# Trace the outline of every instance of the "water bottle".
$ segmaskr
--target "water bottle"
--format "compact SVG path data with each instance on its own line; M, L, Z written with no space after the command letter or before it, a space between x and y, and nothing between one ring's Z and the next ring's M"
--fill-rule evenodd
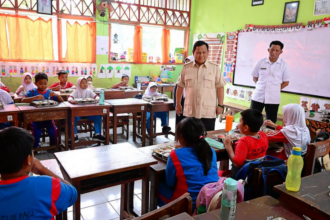
M220 220L234 220L235 218L236 205L237 195L237 181L231 178L227 178L224 182L223 190L222 194L221 205L220 216Z
M300 188L301 184L301 174L303 167L303 160L301 156L301 148L297 147L293 147L292 153L288 160L287 164L288 170L286 178L285 186L288 191L298 192Z
M100 93L99 105L104 105L104 89L102 89L101 88Z
M139 80L136 81L137 86L137 90L141 90L141 81Z

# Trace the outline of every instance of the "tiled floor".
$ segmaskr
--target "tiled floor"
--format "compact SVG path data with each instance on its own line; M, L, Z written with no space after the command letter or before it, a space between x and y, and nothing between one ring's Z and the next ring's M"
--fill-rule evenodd
M108 188L104 189L95 191L81 195L81 219L86 220L112 220L119 219L120 201L120 196L121 186L115 186ZM134 187L134 210L137 214L141 215L141 180L135 182ZM174 137L170 135L168 139L163 136L159 136L155 138L154 144L158 144L166 142L170 140L174 140ZM54 155L51 151L44 154L39 154L35 156L41 160L50 159L54 159ZM170 112L169 125L174 131L175 127L175 111ZM136 143L132 141L132 133L129 138L128 142L137 147L141 147L141 142L138 138ZM225 123L220 123L216 119L216 130L225 128ZM126 142L126 139L124 135L118 134L118 143ZM68 220L72 219L72 206L68 210ZM157 131L161 131L161 124L158 118L157 121ZM131 124L130 131L133 129ZM236 127L236 124L234 123L233 127ZM85 135L78 134L82 137ZM86 133L85 136L89 136ZM147 143L148 146L148 140Z

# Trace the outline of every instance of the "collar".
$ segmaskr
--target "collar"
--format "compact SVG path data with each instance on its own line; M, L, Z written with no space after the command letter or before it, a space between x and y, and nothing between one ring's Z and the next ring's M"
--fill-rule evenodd
M16 183L21 181L28 177L29 176L22 176L17 178L5 180L0 180L0 185L7 185Z
M61 82L59 82L59 84L63 90L64 89L67 87L67 83L69 82L66 82L64 88L61 84Z
M279 57L276 62L273 62L279 64L282 62L282 61L283 60ZM274 64L270 61L269 57L267 57L265 62L269 63L270 64Z
M47 93L48 89L47 88L44 92L40 92L38 88L37 91L37 92L42 95Z
M205 63L199 66L195 61L192 61L194 66L200 67L205 66L206 68L210 67L207 65L209 65L209 61L207 60L206 59Z

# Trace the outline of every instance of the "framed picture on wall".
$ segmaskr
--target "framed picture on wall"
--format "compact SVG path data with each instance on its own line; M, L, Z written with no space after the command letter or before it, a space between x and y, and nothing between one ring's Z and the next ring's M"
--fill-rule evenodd
M42 14L52 15L52 0L37 0L37 13Z
M284 24L287 23L296 23L297 21L298 12L299 8L299 1L294 1L296 2L289 2L285 3L285 5L283 19L282 23Z
M252 0L252 6L264 5L262 4L264 4L264 0Z

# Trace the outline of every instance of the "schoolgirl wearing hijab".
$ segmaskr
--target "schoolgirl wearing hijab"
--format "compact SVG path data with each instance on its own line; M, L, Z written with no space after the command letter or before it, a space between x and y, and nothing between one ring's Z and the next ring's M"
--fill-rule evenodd
M156 112L155 114L154 112L154 117L156 117L160 118L162 123L161 125L163 128L162 127L162 132L165 133L169 132L171 129L172 128L168 127L168 113L166 112ZM150 82L143 96L144 99L147 96L153 97L154 96L159 96L162 94L157 92L158 90L158 88L157 83L153 82ZM149 133L150 125L150 113L151 112L147 111L147 130Z
M22 85L18 87L18 88L15 93L18 95L23 96L27 93L26 92L35 88L37 88L35 84L32 81L32 75L29 73L24 73L22 76Z
M88 87L87 83L87 79L83 77L79 77L77 81L77 83L76 90L69 96L68 101L69 102L73 104L75 104L78 102L74 99L83 98L92 98L98 100L99 100L99 97L91 90L86 87ZM100 115L96 115L98 116L88 116L82 117L88 119L94 122L94 126L95 132L93 136L93 140L104 142L105 141L105 137L101 134L102 116ZM77 127L77 122L82 118L80 117L75 117L75 126L74 130L75 134L75 142L78 142ZM71 124L72 123L68 124L71 125Z
M302 156L306 154L308 145L311 141L310 137L310 133L306 125L304 108L297 104L289 104L284 106L283 107L283 119L285 123L284 127L275 124L269 120L266 120L264 124L265 124L276 129L276 131L267 134L268 140L272 142L284 142L285 151L282 151L281 155L272 155L285 160L291 155L292 147L301 147Z

